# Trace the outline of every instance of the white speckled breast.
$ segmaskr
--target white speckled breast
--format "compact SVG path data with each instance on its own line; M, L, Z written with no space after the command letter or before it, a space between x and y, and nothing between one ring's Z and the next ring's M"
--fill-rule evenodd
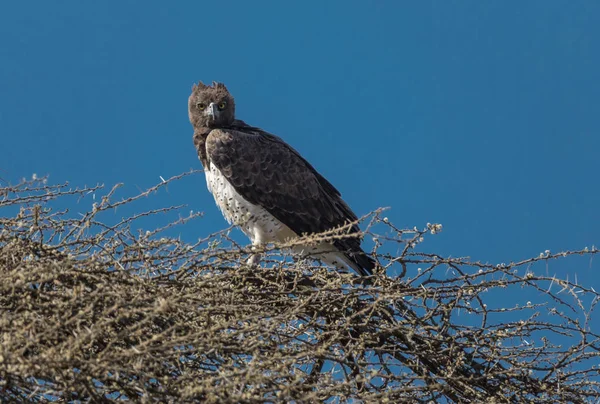
M240 227L243 232L251 239L252 244L260 244L278 241L283 241L292 237L296 237L296 234L287 226L274 217L266 210L260 206L252 204L242 197L222 174L216 166L211 162L205 172L208 189L213 195L217 204L227 221Z

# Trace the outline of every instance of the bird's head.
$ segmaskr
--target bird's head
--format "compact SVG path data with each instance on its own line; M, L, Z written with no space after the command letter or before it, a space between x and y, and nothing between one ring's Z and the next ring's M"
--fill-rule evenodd
M190 121L194 127L208 127L212 128L225 127L231 125L235 118L235 104L234 99L223 83L214 82L209 86L200 82L193 85L191 94L188 103L188 111Z

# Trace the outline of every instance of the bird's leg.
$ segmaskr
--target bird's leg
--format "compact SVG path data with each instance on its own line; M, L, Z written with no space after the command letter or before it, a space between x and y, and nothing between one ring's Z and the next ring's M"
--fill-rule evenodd
M252 266L258 266L262 257L263 254L260 252L256 253L253 253L247 260L247 265ZM254 244L251 248L254 252L258 249L262 249L262 245L258 244Z
M260 262L261 254L252 254L247 260L247 264L250 266L258 266L259 262Z

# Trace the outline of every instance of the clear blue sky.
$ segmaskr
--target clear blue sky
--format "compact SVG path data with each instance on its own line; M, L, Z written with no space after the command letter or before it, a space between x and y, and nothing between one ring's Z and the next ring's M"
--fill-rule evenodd
M399 227L423 226L427 222L442 222L445 232L431 240L431 251L495 262L518 260L549 250L578 249L600 243L600 2L543 0L521 2L487 1L226 1L17 1L0 3L0 177L14 182L21 177L49 174L51 182L69 181L72 185L126 183L126 195L155 184L164 178L201 166L194 151L186 103L193 81L224 81L237 99L238 117L284 138L308 158L338 188L359 216L383 205L392 207L387 216ZM205 218L183 236L194 238L227 227L199 175L181 181L157 196L161 204L188 203L191 209L207 212ZM600 289L597 262L585 266L557 265L550 270L576 272L579 280Z

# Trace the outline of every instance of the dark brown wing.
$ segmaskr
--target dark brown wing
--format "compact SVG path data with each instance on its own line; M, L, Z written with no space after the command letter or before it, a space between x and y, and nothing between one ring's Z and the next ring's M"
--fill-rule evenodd
M254 127L248 126L238 121L234 127L223 129L214 129L208 136L206 143L206 151L208 158L228 179L240 195L250 202L261 206L297 234L322 232L358 219L342 198L336 188L316 171L300 154L278 137ZM369 274L374 265L372 260L366 256L360 247L359 237L335 241L334 245L343 252L362 269L361 274ZM358 233L359 229L355 224L353 231Z

